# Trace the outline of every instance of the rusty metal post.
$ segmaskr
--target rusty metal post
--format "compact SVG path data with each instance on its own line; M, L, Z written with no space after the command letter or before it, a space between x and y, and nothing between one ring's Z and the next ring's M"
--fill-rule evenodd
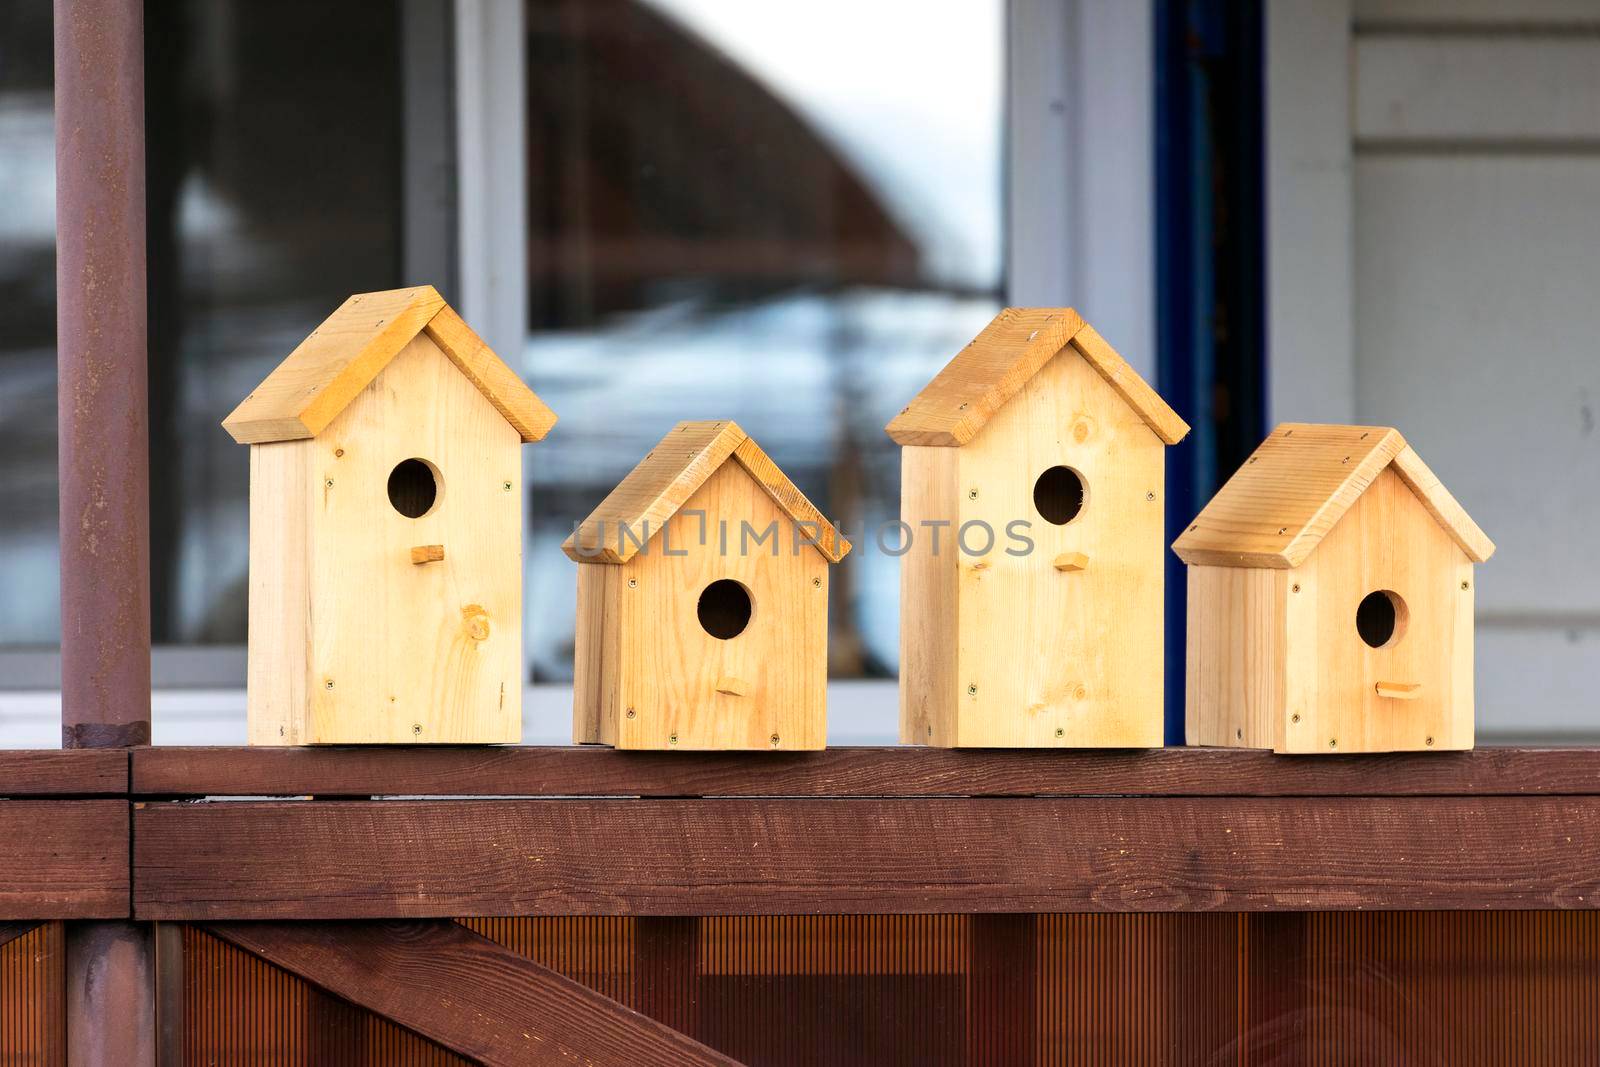
M69 1067L151 1067L155 1064L156 1036L151 980L153 951L150 925L125 922L76 922L67 924L67 1046Z
M113 748L150 742L150 626L146 312L143 25L141 0L54 0L55 106L57 186L57 311L63 746Z
M150 625L146 311L143 22L141 0L54 0L54 32L57 193L57 312L62 654L62 734L64 747L123 747L150 742ZM123 921L72 923L67 926L67 1041L69 1065L154 1065L153 958L149 925Z

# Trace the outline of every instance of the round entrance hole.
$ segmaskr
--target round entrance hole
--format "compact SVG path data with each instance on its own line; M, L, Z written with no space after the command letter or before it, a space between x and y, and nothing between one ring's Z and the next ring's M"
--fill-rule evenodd
M745 630L751 618L753 607L749 591L740 583L729 578L711 582L700 595L697 611L699 621L704 630L716 639L727 640L737 636Z
M1381 648L1394 644L1403 636L1408 616L1408 610L1402 598L1391 590L1379 590L1368 594L1359 604L1356 615L1356 627L1362 640L1370 647Z
M1045 470L1036 481L1033 493L1033 499L1037 511L1046 521L1055 525L1065 525L1077 517L1085 502L1086 488L1081 476L1074 470L1066 466L1058 465Z
M439 478L437 470L433 465L422 459L412 458L401 462L392 470L387 483L388 496L394 508L403 515L410 518L418 518L428 513L435 506L439 491Z

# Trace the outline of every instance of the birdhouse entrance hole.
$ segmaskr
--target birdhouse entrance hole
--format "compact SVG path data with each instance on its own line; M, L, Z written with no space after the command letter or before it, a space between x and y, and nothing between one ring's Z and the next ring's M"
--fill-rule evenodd
M1086 495L1086 488L1080 474L1069 467L1058 465L1045 470L1036 481L1033 493L1033 499L1037 512L1048 522L1055 525L1065 525L1077 517L1083 506Z
M392 471L387 482L388 496L394 508L407 518L418 518L428 513L435 505L439 492L439 475L437 469L429 462L415 457L400 462Z
M731 639L744 631L752 615L753 606L749 592L741 583L730 579L720 579L709 584L701 594L698 604L698 618L703 629L713 637L723 640Z
M1356 615L1356 625L1359 635L1366 644L1374 648L1381 648L1394 644L1403 636L1408 615L1407 605L1399 595L1389 590L1379 590L1368 594L1359 604Z

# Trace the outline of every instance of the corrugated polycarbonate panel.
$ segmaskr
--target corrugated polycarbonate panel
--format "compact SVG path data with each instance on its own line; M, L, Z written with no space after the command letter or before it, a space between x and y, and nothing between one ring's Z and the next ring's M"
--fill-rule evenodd
M63 927L59 922L44 923L0 947L0 1067L54 1067L65 1063L64 1005L65 986Z
M471 1063L416 1034L338 998L326 994L297 977L196 928L186 927L183 932L183 1063L251 1067L453 1067Z
M946 1067L1201 1065L1337 1065L1376 1064L1509 1065L1600 1063L1600 916L1569 913L1417 913L722 917L466 919L462 923L513 950L756 1067ZM203 934L185 932L186 1063L449 1065L465 1061Z

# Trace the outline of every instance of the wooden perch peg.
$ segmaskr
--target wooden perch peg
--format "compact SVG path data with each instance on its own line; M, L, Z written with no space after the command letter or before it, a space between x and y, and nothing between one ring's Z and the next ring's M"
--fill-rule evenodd
M416 565L444 561L444 549L442 545L423 545L413 547L410 551L411 562Z
M736 696L744 696L749 694L751 684L741 679L730 676L722 676L715 682L715 690L720 693Z
M1414 700L1420 698L1422 687L1421 683L1380 682L1376 682L1375 689L1378 696L1391 699Z
M1053 561L1053 565L1056 570L1064 572L1075 572L1084 570L1088 562L1088 556L1081 552L1069 552L1058 555Z

